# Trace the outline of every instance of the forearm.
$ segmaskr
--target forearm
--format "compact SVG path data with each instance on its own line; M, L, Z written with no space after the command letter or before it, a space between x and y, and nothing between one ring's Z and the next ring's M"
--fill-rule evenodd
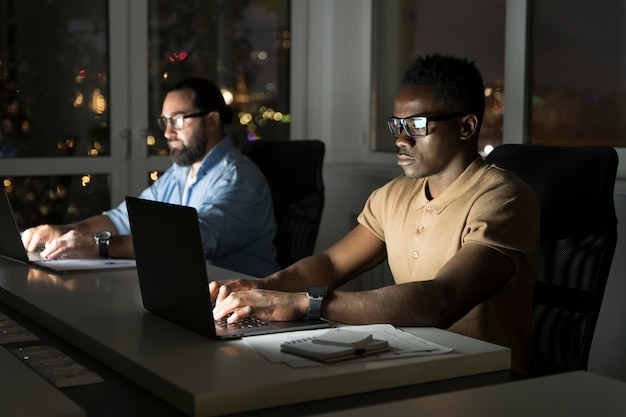
M276 290L289 292L306 291L308 284L325 285L331 289L339 286L338 282L344 282L338 271L334 269L328 257L323 253L313 255L303 259L287 268L279 271L262 280L263 282L262 287L266 289Z
M111 238L109 246L109 256L113 258L121 258L134 259L135 257L132 239L131 235L116 235Z
M378 323L390 323L397 326L432 326L447 328L460 319L472 309L505 286L514 273L514 267L509 258L500 252L482 245L467 244L449 261L444 265L433 279L386 286L375 290L359 292L333 292L328 294L322 305L322 316L328 320L353 324Z
M333 291L326 296L322 305L322 317L330 321L349 324L361 324L388 323L398 326L423 326L448 327L453 321L454 312L450 308L449 298L445 294L445 290L433 280L382 287L374 290L353 292Z
M108 216L104 215L96 215L69 225L67 225L68 229L75 230L84 235L91 236L99 231L106 230L110 231L113 235L110 241L108 251L111 258L123 258L134 259L134 250L131 235L120 235L117 230L114 224Z
M97 233L98 231L107 230L111 232L114 235L118 234L117 230L115 226L108 216L104 215L96 215L70 224L59 226L59 228L66 229L64 232L71 230L75 230L80 233L88 235Z
M336 270L330 260L322 254L318 254L307 258L265 279L261 288L275 290L293 292L305 292L309 284L326 285L329 290L322 305L322 317L330 321L348 324L390 323L397 326L426 326L447 327L457 320L454 302L444 285L433 280L388 286L374 290L350 292L334 290L350 279L352 274L360 271L348 273ZM308 303L303 293L301 313L306 314Z
M325 285L331 290L339 287L357 276L381 263L386 258L386 252L383 242L362 226L358 226L352 232L339 242L327 250L300 260L291 266L268 277L263 284L263 288L285 291L305 291L308 284Z

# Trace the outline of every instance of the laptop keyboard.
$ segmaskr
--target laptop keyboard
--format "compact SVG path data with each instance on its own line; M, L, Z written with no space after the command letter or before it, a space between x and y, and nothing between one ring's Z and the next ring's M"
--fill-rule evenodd
M219 320L215 320L215 326L225 330L233 330L240 329L253 328L264 327L269 326L269 323L257 318L253 317L245 317L233 323L227 323L227 316Z

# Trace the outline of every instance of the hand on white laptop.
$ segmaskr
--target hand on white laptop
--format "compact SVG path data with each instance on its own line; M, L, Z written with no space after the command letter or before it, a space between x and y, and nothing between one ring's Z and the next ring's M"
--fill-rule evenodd
M55 259L63 257L79 258L84 257L98 257L99 255L98 247L93 237L93 236L80 233L74 230L70 230L70 231L46 243L45 247L41 252L41 256L50 259Z
M25 248L28 252L34 252L39 248L45 246L45 244L56 238L61 236L69 230L63 230L59 227L46 224L45 224L25 229L21 236L23 244Z
M40 253L43 258L50 259L55 259L65 257L70 257L74 258L83 257L98 257L98 248L92 236L85 235L74 230L71 230L65 233L58 227L47 225L41 225L36 227L28 229L22 234L22 240L26 249L32 252L39 244L44 243L44 248Z
M212 299L215 299L215 306L213 312L215 320L219 320L232 313L228 318L227 322L235 322L244 317L253 316L264 320L275 321L284 321L299 320L306 316L309 304L308 298L304 292L287 292L275 291L257 288L261 280L251 280L240 279L231 281L212 281L209 286Z

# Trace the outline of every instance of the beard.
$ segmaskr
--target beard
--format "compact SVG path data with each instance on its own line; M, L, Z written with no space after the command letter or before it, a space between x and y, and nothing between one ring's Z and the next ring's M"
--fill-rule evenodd
M170 156L173 162L181 166L189 166L196 162L200 161L203 157L206 149L207 139L204 128L203 127L195 131L189 142L189 147L183 144L181 149L174 149L170 148Z

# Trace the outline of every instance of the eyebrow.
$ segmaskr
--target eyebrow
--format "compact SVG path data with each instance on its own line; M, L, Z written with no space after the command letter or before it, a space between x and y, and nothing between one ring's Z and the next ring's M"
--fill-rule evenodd
M165 116L162 112L161 116L166 117L173 117L179 115L184 115L187 113L193 113L194 111L195 110L190 110L188 111L177 111L172 113L168 116Z
M405 117L398 117L394 115L392 117L400 119L406 119L414 117L425 117L427 118L432 117L436 117L440 114L437 113L441 113L441 115L445 115L448 114L442 111L434 111L436 112L431 112L427 114L421 113L415 114Z

